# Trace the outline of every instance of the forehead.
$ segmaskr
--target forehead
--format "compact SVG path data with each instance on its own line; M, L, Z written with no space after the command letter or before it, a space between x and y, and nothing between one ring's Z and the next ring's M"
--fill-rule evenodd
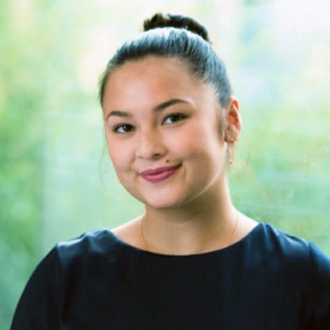
M125 82L125 84L131 84L139 82L141 83L145 81L149 84L161 83L165 86L186 84L198 86L204 84L191 74L188 70L183 61L177 58L162 58L150 56L136 61L129 61L115 70L109 77L108 84L114 88L118 84Z
M189 98L194 99L198 98L202 99L207 95L208 98L216 98L213 88L191 74L182 60L175 58L168 58L148 57L141 60L128 62L123 65L110 74L105 90L104 101L103 105L105 109L110 103L112 107L124 106L130 107L140 103L152 102L156 103L165 101L172 98Z

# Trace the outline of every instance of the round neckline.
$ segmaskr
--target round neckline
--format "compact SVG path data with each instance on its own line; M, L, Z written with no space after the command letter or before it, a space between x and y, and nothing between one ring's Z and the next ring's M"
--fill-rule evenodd
M144 250L140 248L134 246L124 241L115 234L110 230L111 234L116 241L116 243L121 245L125 248L129 249L137 253L143 254L155 257L168 258L183 258L204 257L214 255L221 253L224 253L242 244L262 228L264 224L263 222L259 222L249 233L242 238L236 242L226 247L219 249L206 252L198 253L194 254L180 255L165 254Z

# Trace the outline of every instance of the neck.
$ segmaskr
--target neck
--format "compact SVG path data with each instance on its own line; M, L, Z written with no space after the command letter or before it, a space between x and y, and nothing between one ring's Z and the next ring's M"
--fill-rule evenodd
M145 248L153 252L164 254L179 255L183 255L203 253L222 248L228 246L237 227L238 213L231 203L227 186L223 189L219 189L218 193L206 195L177 208L155 209L146 206L146 212L141 221L142 238L144 239Z

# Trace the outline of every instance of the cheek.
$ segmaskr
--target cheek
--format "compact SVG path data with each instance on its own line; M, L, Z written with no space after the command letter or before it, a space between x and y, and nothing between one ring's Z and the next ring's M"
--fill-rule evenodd
M108 145L108 149L110 158L112 163L116 170L117 171L123 170L129 167L130 161L130 157L128 153L124 150L121 149L120 146L116 145L117 146Z
M191 149L195 149L196 152L201 153L211 154L215 155L220 154L224 143L222 131L219 126L219 122L220 121L216 120L212 122L208 120L201 120L193 126L190 133L189 140L187 137L187 143L189 143Z
M194 153L195 158L198 159L198 165L201 171L203 168L205 171L209 171L209 175L210 174L222 168L225 161L225 149L223 139L218 124L213 124L213 126L207 125L203 130L199 131L196 130L194 136L194 143L192 147L195 146Z
M110 159L117 173L119 169L121 169L125 167L126 166L124 165L128 163L129 155L129 149L127 143L125 143L125 140L118 138L109 132L109 128L105 126L105 135L108 153L110 157Z
M222 148L218 138L216 138L210 134L204 134L201 132L196 131L189 136L182 136L179 144L176 139L175 144L174 143L176 155L177 156L187 163L190 175L194 177L202 173L211 175L216 171L223 167L224 158L223 153L223 148Z
M107 137L106 141L108 153L110 157L110 159L114 167L114 168L117 173L124 169L127 165L129 161L127 150L122 144L112 140Z

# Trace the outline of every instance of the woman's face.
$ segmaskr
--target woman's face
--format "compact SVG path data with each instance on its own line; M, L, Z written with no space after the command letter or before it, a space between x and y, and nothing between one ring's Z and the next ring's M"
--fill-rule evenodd
M106 86L103 102L105 129L108 150L118 178L129 193L149 207L158 208L178 207L191 202L203 194L209 193L224 182L226 157L226 126L222 117L219 103L212 87L193 77L186 69L181 61L175 58L168 59L150 57L134 62L128 62L111 74Z

